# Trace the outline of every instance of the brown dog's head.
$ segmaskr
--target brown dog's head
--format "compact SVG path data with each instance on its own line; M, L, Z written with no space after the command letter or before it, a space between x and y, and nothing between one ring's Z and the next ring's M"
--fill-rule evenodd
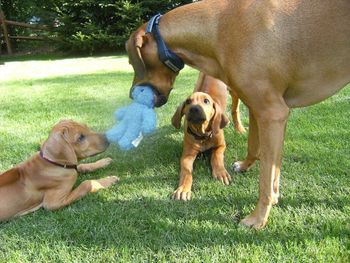
M221 129L227 125L229 121L227 117L223 112L219 105L213 100L209 94L201 92L195 92L185 100L177 109L175 113L172 118L172 123L175 128L179 129L181 126L181 119L184 114L188 125L192 130L204 135L206 132L211 131L215 134Z
M75 163L79 160L102 152L106 150L109 144L106 138L103 134L92 132L86 125L75 122L71 120L62 120L53 127L48 138L44 143L42 147L42 151L45 157L50 158L51 160Z
M158 94L155 103L155 107L160 107L166 103L176 77L179 74L172 71L160 61L158 54L157 45L155 40L152 34L145 34L145 30L146 24L145 24L132 34L126 43L126 48L129 58L129 62L132 66L134 70L134 79L130 93L130 95L134 86L140 84L151 84L156 90Z

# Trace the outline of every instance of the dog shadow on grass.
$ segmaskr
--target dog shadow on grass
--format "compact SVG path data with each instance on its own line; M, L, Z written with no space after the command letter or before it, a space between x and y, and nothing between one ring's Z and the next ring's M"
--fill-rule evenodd
M118 184L98 193L88 195L78 202L57 211L49 212L43 210L18 218L6 223L0 223L0 232L10 239L19 240L19 246L25 247L29 244L41 243L50 244L51 247L59 244L84 250L97 248L104 249L116 249L129 248L138 252L147 248L155 252L160 250L169 251L193 247L201 249L220 246L226 248L241 245L267 246L268 243L271 248L288 243L320 242L328 237L336 239L346 240L350 234L349 226L344 215L348 204L339 198L293 199L285 195L278 206L273 208L267 228L262 231L256 231L239 226L238 222L253 209L258 195L257 169L243 176L237 176L232 184L226 187L211 179L208 162L205 158L197 160L194 175L193 201L183 202L171 200L171 194L178 184L179 162L182 150L182 131L177 131L168 124L157 129L156 133L146 138L138 148L125 154L112 145L106 152L86 161L92 161L104 157L112 157L114 160L111 166L93 173L79 176L78 184L83 180L113 175L120 176L121 180ZM46 105L47 109L53 109L62 102L69 103L69 115L79 114L92 105L103 110L111 107L111 102L107 103L103 100L91 99L77 107L75 97L62 98L57 102ZM321 208L332 208L337 212L320 218ZM88 116L91 112L86 112L88 124L94 122ZM255 187L250 187L249 180L253 182ZM309 209L304 213L301 209ZM59 114L58 110L53 115Z
M310 210L304 218L302 211L298 216L292 213L299 213L296 208L302 207L305 200L294 201L284 197L279 206L273 208L267 228L261 232L239 226L238 222L251 211L256 201L257 192L244 191L245 187L249 188L248 177L256 176L256 170L245 176L236 176L231 186L224 186L210 178L210 171L207 157L200 157L196 162L193 200L186 202L171 200L171 194L178 184L179 160L182 148L182 133L179 133L169 126L163 126L153 135L148 138L136 151L124 153L112 148L103 155L114 157L114 165L94 173L79 176L79 181L111 175L120 175L121 179L120 183L108 189L87 196L78 202L60 210L51 212L41 210L6 223L0 223L0 228L15 228L15 232L7 231L6 236L16 235L26 242L40 242L44 240L46 244L63 243L67 246L85 250L98 248L115 250L126 249L137 251L151 250L155 253L161 250L165 253L193 247L200 249L214 247L230 248L239 245L269 246L271 248L289 243L320 242L328 237L346 240L350 232L346 224L346 218L335 215L323 218L319 221L313 219L313 214L317 213L321 200L308 201L307 205ZM341 210L346 209L346 204L343 202L334 208ZM296 210L290 214L290 205Z
M344 218L334 222L334 218L326 219L321 222L308 224L304 219L302 223L290 222L278 223L274 218L280 217L279 212L273 212L268 227L262 231L256 231L239 226L237 222L241 215L237 216L234 212L239 205L246 205L247 200L252 202L251 198L230 200L230 197L222 196L196 198L189 202L177 202L165 196L162 199L140 196L128 200L122 199L106 200L103 194L97 198L91 196L67 208L53 212L39 211L31 215L17 219L14 223L16 227L16 235L27 242L40 242L44 240L46 244L64 243L71 247L86 249L99 247L103 249L128 249L138 251L144 250L161 251L166 252L193 247L200 249L214 247L232 247L240 245L268 246L273 247L289 243L320 242L326 238L334 238L346 240L350 232L346 227Z

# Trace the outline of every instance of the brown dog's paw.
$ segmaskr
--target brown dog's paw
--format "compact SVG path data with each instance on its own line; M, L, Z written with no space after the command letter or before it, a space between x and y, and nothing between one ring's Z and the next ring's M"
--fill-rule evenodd
M228 185L230 184L231 180L232 180L230 174L225 170L227 169L222 169L224 170L216 170L218 171L213 170L213 178L222 182L223 184Z
M243 161L238 161L232 164L232 170L233 168L234 172L241 173L246 172L248 170L249 166L248 167L247 162Z
M113 160L112 158L106 157L108 158L104 158L96 162L100 168L102 168L108 166Z
M241 220L240 224L247 227L250 227L257 230L264 228L267 222L267 220L265 220L253 214L252 214L250 215L249 215L242 220Z
M235 124L235 128L237 132L237 133L242 134L243 134L247 131L246 130L242 124Z
M99 181L103 181L101 183L103 186L104 187L106 188L112 185L113 184L117 183L119 180L120 179L116 176L108 176L110 177L106 177L99 180Z
M176 190L173 194L172 198L175 200L178 200L187 201L191 200L192 193L190 188L189 190L185 189L185 187L181 186L176 189Z
M115 176L110 176L97 180L91 180L91 192L95 192L102 189L106 188L119 181L119 178Z

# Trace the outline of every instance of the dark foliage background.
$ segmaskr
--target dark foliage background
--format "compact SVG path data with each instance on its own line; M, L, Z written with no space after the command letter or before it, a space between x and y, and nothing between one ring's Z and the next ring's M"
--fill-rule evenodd
M125 41L133 30L146 21L153 15L159 12L164 13L178 6L193 2L192 0L147 0L143 1L131 0L25 0L1 0L1 6L5 14L7 19L23 22L32 22L49 25L54 31L50 33L43 33L52 37L56 37L55 45L60 49L77 53L86 53L90 54L99 52L123 50ZM31 30L14 27L9 27L11 35L44 34ZM39 18L41 20L35 19L33 17Z

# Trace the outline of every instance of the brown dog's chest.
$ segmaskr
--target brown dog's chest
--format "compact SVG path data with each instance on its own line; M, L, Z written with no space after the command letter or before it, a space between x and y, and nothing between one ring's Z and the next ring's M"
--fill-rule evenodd
M216 134L212 134L210 138L204 139L195 139L194 136L189 133L186 129L184 133L184 141L187 145L191 145L193 149L199 152L204 152L213 148L220 146L224 141L220 139L223 137L223 133L221 130L220 132Z

